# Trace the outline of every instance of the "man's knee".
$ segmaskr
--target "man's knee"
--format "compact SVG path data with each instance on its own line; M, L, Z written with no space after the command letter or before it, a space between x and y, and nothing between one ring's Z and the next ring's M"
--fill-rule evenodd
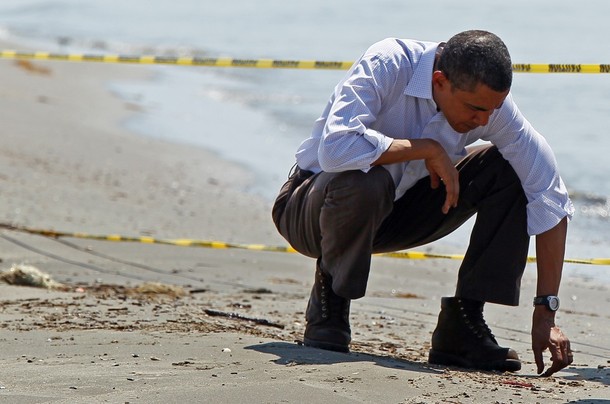
M458 164L457 168L460 173L461 186L464 190L477 183L478 187L498 189L507 187L514 188L517 193L523 192L520 180L510 163L505 159L496 146L492 145L483 145L469 150L469 154Z

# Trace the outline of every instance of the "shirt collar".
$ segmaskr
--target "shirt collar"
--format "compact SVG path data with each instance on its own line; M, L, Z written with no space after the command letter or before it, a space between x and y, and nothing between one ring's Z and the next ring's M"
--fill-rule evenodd
M425 49L420 58L415 68L413 75L410 80L405 89L404 94L410 96L432 100L432 77L436 51L439 44L435 44Z

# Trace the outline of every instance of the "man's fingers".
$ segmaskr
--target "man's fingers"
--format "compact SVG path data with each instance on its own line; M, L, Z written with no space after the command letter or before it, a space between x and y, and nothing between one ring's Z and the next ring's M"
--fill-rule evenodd
M449 188L447 192L451 195L451 206L453 207L457 207L457 205L459 197L459 182L457 178L455 178L452 183L451 187Z
M548 377L552 376L555 372L557 370L553 370L553 367L550 367L547 371L542 374L541 377Z
M570 365L573 361L573 354L568 344L566 344L560 348L558 347L550 347L552 364L542 375L544 377L548 377ZM539 374L542 371L540 366L538 366L538 372ZM539 361L536 358L537 366Z
M430 172L430 184L432 189L437 189L440 183L440 178L436 173Z
M548 377L561 370L568 365L563 364L563 362L557 361L556 361L547 369L547 371L541 376L544 377Z
M532 332L532 348L538 372L543 377L548 377L570 365L573 361L573 354L571 349L569 340L561 331L558 327L553 326L549 328L543 323L536 321L536 316L534 316L534 322ZM552 364L545 372L544 370L543 353L548 347Z
M534 348L534 356L537 367L537 373L540 374L544 371L544 364L542 351L543 350Z
M448 198L447 198L444 205L443 204L442 211L445 215L446 214L448 213L450 208L451 208L451 204Z
M567 353L568 365L573 363L573 353L571 349L570 341L568 339L567 344Z
M456 207L457 205L457 197L454 191L451 190L447 188L446 191L446 199L442 209L442 213L447 214L452 207Z
M443 213L447 214L450 208L457 206L459 197L459 182L457 178L452 178L449 180L444 181L445 186L446 190L446 199L445 203L443 207Z
M571 349L570 342L568 339L564 345L563 343L564 362L568 363L566 364L568 365L572 363L573 361L573 354Z
M571 359L572 355L567 345L563 345L561 351L562 354L560 359L562 363L566 364L564 365L566 366L570 363L572 362L568 361Z
M430 178L430 185L432 189L437 189L442 181L445 187L446 195L446 199L441 211L446 214L450 208L457 206L459 195L459 175L456 169L451 164L447 167L426 161L426 166L428 170Z

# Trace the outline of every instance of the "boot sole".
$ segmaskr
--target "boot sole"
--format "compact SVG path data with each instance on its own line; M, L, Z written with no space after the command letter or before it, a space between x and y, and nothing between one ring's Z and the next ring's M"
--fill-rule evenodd
M492 371L506 371L513 372L521 370L521 363L519 360L511 359L506 359L501 361L481 362L473 362L466 359L464 357L433 350L429 350L429 358L428 362L431 364L449 366L455 366L465 368Z
M317 341L306 338L304 338L303 343L304 346L332 351L345 353L349 353L349 346L320 341Z

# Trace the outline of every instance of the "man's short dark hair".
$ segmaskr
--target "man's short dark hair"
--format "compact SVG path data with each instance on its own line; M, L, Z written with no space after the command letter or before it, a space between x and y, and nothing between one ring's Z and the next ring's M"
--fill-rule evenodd
M454 87L464 91L473 91L478 83L485 84L494 91L501 92L510 89L512 82L512 64L507 47L499 37L492 33L480 30L471 30L457 34L448 40L441 54L436 68L444 73Z

